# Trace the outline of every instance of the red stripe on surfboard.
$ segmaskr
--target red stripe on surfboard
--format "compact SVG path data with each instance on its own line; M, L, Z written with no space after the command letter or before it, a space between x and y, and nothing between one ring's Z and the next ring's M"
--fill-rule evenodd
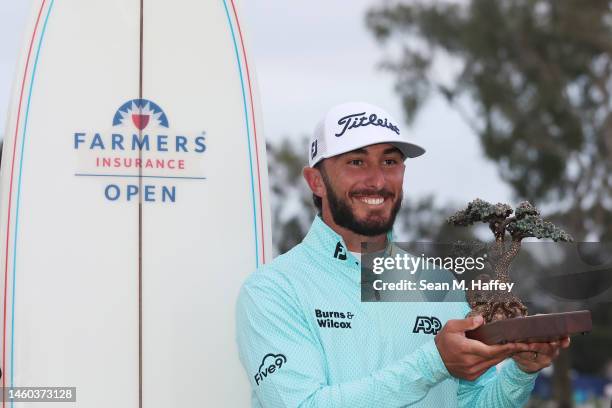
M3 334L2 357L2 385L4 391L6 386L6 329L7 307L8 266L9 262L8 256L10 232L11 214L12 194L14 170L15 158L20 119L21 109L25 87L25 82L34 41L39 23L46 0L43 0L40 7L30 42L24 71L22 81L20 93L15 130L13 141L14 142L11 161L11 168L9 186L7 226L5 254L4 298L3 301ZM5 407L5 399L3 397L2 406Z
M245 46L241 29L234 2L234 0L230 0L234 16L238 29L241 45L241 49L246 70L249 92L251 112L255 144L256 160L258 185L259 201L259 208L261 223L260 222L261 230L262 252L262 263L265 263L265 250L264 227L264 222L262 198L260 169L259 160L257 136L257 128L255 122L255 118L253 98L252 88Z

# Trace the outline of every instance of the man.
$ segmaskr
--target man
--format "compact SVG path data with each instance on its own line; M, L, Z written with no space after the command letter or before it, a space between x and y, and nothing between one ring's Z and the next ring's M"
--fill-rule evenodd
M407 141L394 119L380 108L364 103L347 103L331 109L316 128L310 145L309 164L302 172L319 210L307 235L301 243L251 275L242 287L237 304L237 338L241 360L252 384L252 407L488 407L521 407L528 398L539 370L549 365L561 348L569 346L569 339L554 343L512 344L490 346L466 338L464 332L484 324L481 317L463 319L469 309L465 302L361 303L361 282L360 259L361 242L383 249L391 239L391 229L401 204L405 159L423 154L422 148ZM434 336L433 331L414 330L416 318L424 316L438 320L443 328ZM510 357L498 372L494 366Z

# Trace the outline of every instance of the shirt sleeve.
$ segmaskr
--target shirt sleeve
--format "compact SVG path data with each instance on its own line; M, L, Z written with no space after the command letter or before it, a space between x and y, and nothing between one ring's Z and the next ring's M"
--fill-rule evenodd
M538 373L534 373L530 374L523 371L517 366L514 360L508 359L503 365L499 373L494 366L475 381L460 380L458 391L459 407L473 407L477 408L494 407L504 408L515 407L523 407L528 400L535 383Z
M495 366L491 368L477 379L473 381L459 379L458 395L459 407L480 408L497 407L501 408L520 407L524 406L528 400L535 384L538 373L529 374L521 370L512 359L508 359L503 364L499 372ZM471 310L466 302L464 306L466 314Z
M433 386L451 377L441 359L433 339L400 360L366 376L338 384L329 384L326 361L328 357L310 328L302 311L288 291L280 285L261 284L262 275L256 284L248 281L241 289L237 304L237 338L240 360L245 368L256 397L262 407L270 408L291 407L311 408L374 407L387 408L409 406L423 399Z

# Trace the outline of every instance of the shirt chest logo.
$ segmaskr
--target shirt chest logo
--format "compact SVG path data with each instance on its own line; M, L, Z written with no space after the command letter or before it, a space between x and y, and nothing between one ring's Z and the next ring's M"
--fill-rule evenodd
M346 250L342 244L341 242L338 242L335 249L334 254L334 258L336 258L340 260L345 260L347 259Z
M350 312L324 311L319 309L315 309L315 316L318 324L320 328L328 328L351 329L351 325L354 314Z
M429 317L430 316L417 316L413 330L413 333L417 333L422 332L426 334L431 334L436 335L442 327L442 323L437 317L433 316Z

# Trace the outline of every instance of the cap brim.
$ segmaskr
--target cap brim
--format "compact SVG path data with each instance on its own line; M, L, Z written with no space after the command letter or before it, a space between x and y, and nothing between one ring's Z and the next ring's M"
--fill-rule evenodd
M406 142L388 142L399 148L398 149L404 154L405 158L414 158L422 155L425 153L425 149L418 145Z
M372 144L383 143L388 143L395 146L403 153L404 159L409 158L414 158L423 155L426 151L425 149L418 145L411 143L400 141L379 141ZM344 150L339 152L332 155L320 155L315 161L310 163L310 166L313 167L319 162L325 159L346 153L364 146L351 146L353 147L348 147Z

